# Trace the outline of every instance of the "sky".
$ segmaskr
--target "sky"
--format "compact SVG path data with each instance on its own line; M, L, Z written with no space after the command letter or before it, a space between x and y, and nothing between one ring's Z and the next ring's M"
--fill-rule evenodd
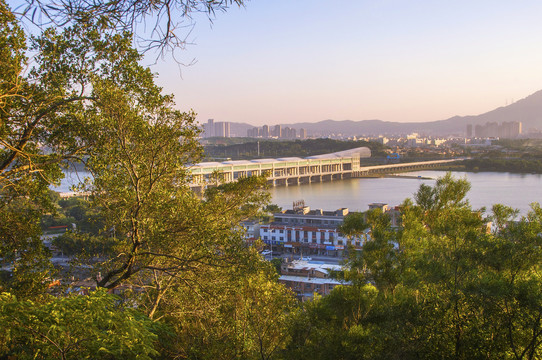
M542 89L542 0L433 0L251 0L242 8L231 8L225 13L218 13L212 24L205 18L199 18L188 36L191 44L177 56L184 63L195 62L189 66L180 66L169 56L159 60L151 69L158 74L157 82L166 92L174 94L178 108L185 111L192 109L198 114L198 121L205 122L211 117L216 121L243 122L258 126L302 122L316 122L328 119L354 121L373 119L402 122L431 121L447 119L453 116L477 115L511 103Z

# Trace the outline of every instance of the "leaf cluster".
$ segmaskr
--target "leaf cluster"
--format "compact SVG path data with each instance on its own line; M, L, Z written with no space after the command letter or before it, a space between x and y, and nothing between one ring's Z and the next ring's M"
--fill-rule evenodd
M318 353L335 354L342 358L399 359L474 359L535 359L541 357L542 331L540 320L542 313L542 280L540 274L542 235L542 212L538 204L533 204L530 213L517 220L518 211L502 205L493 206L491 217L483 218L483 210L472 210L465 197L470 185L463 179L453 179L449 174L437 181L435 187L421 186L415 197L415 203L409 200L402 205L402 227L398 232L390 230L383 215L376 212L367 217L371 228L371 237L359 252L353 252L347 262L343 276L354 284L347 288L336 288L329 297L318 299L307 305L299 320L292 322L292 340L286 358L302 357L304 353L314 353L318 343ZM351 298L360 300L351 304Z

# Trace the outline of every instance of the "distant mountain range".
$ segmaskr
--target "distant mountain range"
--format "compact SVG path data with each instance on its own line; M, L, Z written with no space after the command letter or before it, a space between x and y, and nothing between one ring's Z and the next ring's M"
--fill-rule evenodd
M282 127L289 127L297 129L303 128L307 130L308 135L319 136L326 136L334 134L343 134L365 136L373 136L382 135L389 136L409 134L415 132L423 135L444 136L450 135L465 136L467 124L482 125L488 122L495 122L500 123L514 121L522 122L523 133L528 133L531 129L542 130L542 90L512 104L475 116L457 116L444 120L425 122L402 123L377 120L364 120L360 121L344 120L340 121L334 120L326 120L314 123L303 123L281 124ZM231 133L235 136L246 136L247 130L255 126L245 123L231 123Z

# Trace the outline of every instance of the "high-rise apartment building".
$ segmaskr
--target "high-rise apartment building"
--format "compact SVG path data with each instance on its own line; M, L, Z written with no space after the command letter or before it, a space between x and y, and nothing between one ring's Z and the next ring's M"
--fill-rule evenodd
M261 129L257 127L255 127L251 129L247 129L247 137L257 137L261 136Z
M281 137L285 139L295 139L296 137L296 130L292 128L288 127L284 127L286 128L282 129L282 135Z
M281 125L276 125L273 130L272 135L274 137L281 138L282 136L282 132Z
M268 125L264 125L262 128L262 132L261 136L264 138L268 138L270 135L269 131L269 127Z
M296 129L288 127L284 127L284 128L280 125L276 125L272 127L263 124L262 128L255 127L251 129L247 129L247 137L256 137L269 138L271 137L281 139L297 139L297 133ZM303 139L307 138L306 130L300 128L300 138Z
M214 119L208 119L207 124L204 124L204 128L203 137L206 138L212 137L215 136L215 128Z
M230 137L230 122L214 122L214 119L209 119L205 125L204 123L203 134L203 138L218 137Z
M231 137L231 135L230 130L231 130L230 126L230 122L225 122L224 125L224 137L229 137L227 138Z
M490 137L499 138L515 138L522 134L522 126L521 122L504 122L500 124L493 122L489 122L484 125L475 125L475 137L480 138L492 138Z

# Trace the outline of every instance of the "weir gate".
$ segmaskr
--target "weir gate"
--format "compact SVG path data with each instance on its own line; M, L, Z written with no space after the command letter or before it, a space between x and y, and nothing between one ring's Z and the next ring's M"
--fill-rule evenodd
M237 160L221 162L205 162L193 165L190 168L192 178L190 186L195 189L202 189L206 186L235 181L239 178L257 175L262 175L266 176L270 185L275 186L285 186L316 182L329 181L403 171L409 171L420 170L438 167L444 164L455 162L463 159L454 159L367 166L360 166L360 159L371 157L370 148L360 147L354 149L322 155L310 156L305 158L291 157L271 159Z

